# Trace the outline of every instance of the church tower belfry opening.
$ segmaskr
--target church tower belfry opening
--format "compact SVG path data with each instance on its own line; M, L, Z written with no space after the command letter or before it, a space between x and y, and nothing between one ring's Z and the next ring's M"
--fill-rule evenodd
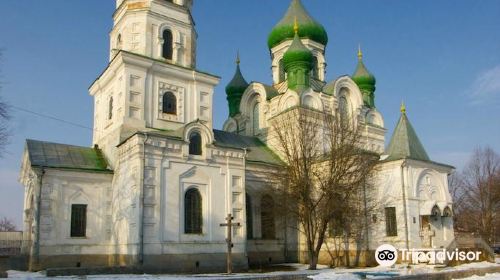
M191 13L192 5L192 0L116 0L117 7L113 17L114 22L112 31L110 33L110 60L112 60L119 51L127 51L157 59L185 67L192 68L196 68L196 43L197 35Z

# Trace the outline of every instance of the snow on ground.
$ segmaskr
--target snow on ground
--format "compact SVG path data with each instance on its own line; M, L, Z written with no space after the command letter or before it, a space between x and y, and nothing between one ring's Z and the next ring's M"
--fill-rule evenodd
M393 268L382 267L380 266L371 268L355 269L332 269L328 271L321 272L318 274L309 276L308 278L316 280L337 279L361 279L352 272L384 273L396 273L401 276L406 275L414 275L447 271L451 271L466 270L474 268L482 268L496 266L500 266L500 263L492 263L484 261L485 262L480 262L458 265L460 266L440 268L422 264L423 265L413 265L409 268L402 265L397 265ZM374 276L368 276L368 278L377 278ZM500 279L499 277L491 279ZM483 278L489 280L490 278Z
M348 273L329 272L325 272L317 275L311 276L307 277L315 280L359 280L360 278L354 274Z
M452 267L439 268L426 265L414 265L409 268L404 265L397 265L392 268L380 267L350 269L346 268L330 268L318 265L318 271L311 271L307 270L307 265L301 264L282 264L297 269L294 271L279 271L264 273L238 273L230 275L222 274L174 275L150 275L146 274L142 275L92 275L84 277L73 276L61 277L57 277L57 279L80 279L103 280L133 279L156 280L208 280L225 279L230 280L236 278L250 278L258 276L285 275L301 274L310 275L309 278L316 280L339 280L343 279L350 280L356 280L361 278L352 273L361 272L384 273L384 272L395 273L399 275L411 275L456 270L467 270L473 268L481 268L495 266L500 266L500 263L478 262ZM54 278L48 278L41 272L34 273L30 272L12 271L7 271L10 279L32 279L41 280ZM476 276L466 279L473 280L479 279L483 280L500 279L500 273L496 273L485 276Z
M500 266L500 264L498 263L493 263L485 261L481 262L476 262L464 264L458 266L452 267L447 267L442 270L464 270L474 268L482 268L496 266Z
M461 278L461 280L496 280L500 279L500 273L496 273L492 274L487 274L483 276L473 276L466 278Z

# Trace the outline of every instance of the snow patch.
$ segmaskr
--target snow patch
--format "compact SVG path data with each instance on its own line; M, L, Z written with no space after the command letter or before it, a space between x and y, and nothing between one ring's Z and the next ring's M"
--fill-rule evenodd
M483 276L473 276L466 278L461 278L461 280L496 280L500 279L500 273L495 273L491 274L487 274Z
M343 273L329 272L325 272L317 275L309 276L308 277L308 278L316 280L358 280L361 279L357 276L350 273Z

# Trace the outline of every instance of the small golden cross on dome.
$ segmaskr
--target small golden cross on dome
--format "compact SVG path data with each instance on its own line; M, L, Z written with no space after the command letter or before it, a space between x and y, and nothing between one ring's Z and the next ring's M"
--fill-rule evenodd
M406 112L406 107L404 103L404 101L402 101L400 109L401 113L405 114Z

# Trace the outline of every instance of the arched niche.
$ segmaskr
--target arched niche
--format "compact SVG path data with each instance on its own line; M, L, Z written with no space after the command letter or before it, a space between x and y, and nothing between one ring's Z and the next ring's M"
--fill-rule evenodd
M186 156L195 156L200 157L207 159L211 157L211 154L209 150L214 141L214 136L213 131L206 126L202 123L198 121L190 123L184 128L183 140L188 144L183 146L183 154ZM193 135L199 135L199 139L196 140L200 142L201 149L201 153L189 153L192 149L192 145Z
M364 105L362 95L358 87L351 78L347 76L343 76L334 81L333 85L329 85L329 87L333 87L333 94L337 100L337 107L333 109L338 111L339 99L341 96L345 96L349 103L352 116L357 118L358 113Z
M238 132L238 125L237 121L233 118L229 118L224 124L223 126L223 130L228 132L232 132L234 133Z
M302 95L302 102L301 102L303 107L316 110L322 110L322 103L318 95L313 93L314 92L309 92L307 93Z
M453 215L452 209L448 206L447 206L443 209L442 216L445 217L452 217Z
M445 200L444 189L437 175L432 169L427 169L422 172L418 178L416 186L414 193L414 196L422 200L426 200L443 201Z
M384 127L384 121L380 113L374 108L367 111L365 117L366 123L381 127Z
M280 97L279 104L279 111L277 112L282 112L299 105L300 104L300 100L298 96L295 92L288 90L290 91L288 91Z
M242 98L240 102L240 111L243 116L248 117L252 114L253 106L257 99L261 102L266 102L267 100L267 92L263 85L262 85L258 83L251 83L244 92L242 96Z
M248 87L243 94L240 104L240 110L243 120L247 123L244 126L248 135L256 135L260 133L261 129L265 128L267 124L268 103L267 98L267 92L265 88L260 84L256 83L252 83Z

